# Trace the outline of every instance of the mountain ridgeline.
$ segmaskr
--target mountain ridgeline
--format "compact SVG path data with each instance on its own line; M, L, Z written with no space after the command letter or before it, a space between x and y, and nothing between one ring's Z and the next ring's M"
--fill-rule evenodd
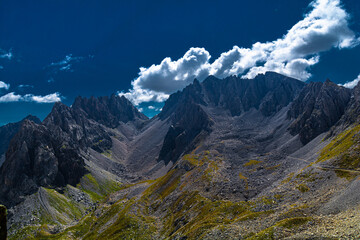
M128 235L134 238L155 239L225 239L240 235L246 238L261 237L262 230L274 234L274 227L287 228L284 220L291 218L295 225L310 224L309 214L329 213L325 203L331 204L341 211L349 210L339 206L337 199L349 185L340 179L345 176L353 184L354 179L338 172L345 169L356 175L360 162L351 160L350 167L343 165L352 159L352 149L356 148L357 140L347 136L357 136L358 114L360 110L360 86L350 90L330 81L306 83L272 72L268 72L251 79L244 79L233 76L222 79L210 76L201 82L197 80L182 90L171 95L158 115L150 120L135 108L126 98L115 95L108 97L89 98L77 97L70 108L59 102L55 104L51 112L42 122L34 117L28 117L20 122L0 127L1 154L6 153L0 169L0 202L9 208L9 234L13 239L41 238L45 231L47 238L94 239L118 239ZM294 216L285 214L290 203L302 204L303 200L312 206L297 210ZM340 137L349 142L345 150L331 142ZM297 227L283 233L280 238L303 233ZM337 186L332 195L324 194L331 186ZM39 230L35 227L40 224L48 226ZM345 151L351 152L343 161ZM260 216L266 217L268 221L261 221ZM352 201L349 207L354 206L358 203ZM207 216L210 208L214 215ZM343 131L348 131L346 136L341 135ZM330 152L336 147L336 153Z

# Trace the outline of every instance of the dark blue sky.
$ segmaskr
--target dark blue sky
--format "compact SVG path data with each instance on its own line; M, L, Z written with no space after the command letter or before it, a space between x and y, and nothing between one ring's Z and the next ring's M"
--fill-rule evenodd
M0 49L13 55L12 59L0 58L0 80L11 85L9 89L0 89L0 96L7 93L43 95L58 92L64 97L63 102L70 105L76 96L109 95L118 91L127 91L131 86L131 81L138 76L139 66L148 67L154 64L159 64L166 56L175 59L181 58L190 47L204 47L211 55L214 60L234 46L249 47L254 43L271 41L282 37L290 28L304 17L304 13L308 10L309 0L276 0L232 1L222 0L190 1L186 0L178 1L159 1L53 0L22 1L0 0ZM310 80L322 81L328 78L338 83L354 80L360 72L360 46L350 49L339 50L334 49L321 54L321 61L311 69L313 76ZM0 103L0 125L19 120L30 112L43 118L49 111L52 104L16 102L18 103ZM356 33L360 33L360 0L343 0L344 7L351 16L349 28ZM67 56L71 56L71 62L60 64ZM62 71L58 69L68 65L69 69ZM19 85L30 85L27 87L19 87ZM148 109L149 116L153 113Z

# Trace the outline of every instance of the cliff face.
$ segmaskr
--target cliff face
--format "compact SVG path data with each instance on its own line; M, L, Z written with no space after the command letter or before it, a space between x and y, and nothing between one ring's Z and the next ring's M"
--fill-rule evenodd
M52 112L46 117L42 124L49 130L58 141L64 141L65 145L69 144L70 145L82 149L89 147L93 148L99 152L108 149L111 145L111 141L109 133L104 129L102 125L90 119L88 119L86 114L82 110L71 108L61 103L56 103L53 108Z
M13 137L19 130L22 124L25 120L30 120L36 123L40 123L41 121L37 117L29 115L29 116L18 122L14 123L10 123L6 125L0 127L0 156L5 153L9 145L10 141ZM1 163L0 165L1 167Z
M0 177L1 187L0 185L1 200L8 205L12 205L21 201L21 196L28 195L36 192L39 186L50 187L63 186L67 184L76 185L81 177L86 171L84 167L84 161L80 154L79 148L70 142L66 142L66 138L62 137L51 131L46 126L29 121L25 121L20 130L11 141L9 148L6 154L6 159L3 165L0 169Z
M341 118L338 124L339 125L349 126L350 125L355 123L355 124L360 122L360 117L359 119L360 113L360 84L359 84L353 88L352 91L351 99L350 100L344 114Z
M299 134L301 140L304 145L320 134L330 129L343 115L352 95L350 90L333 83L328 80L323 83L322 82L310 83L302 90L291 106L291 108L288 113L288 117L295 120L289 128L290 132L293 134Z
M270 116L289 104L305 85L303 82L272 72L268 72L265 74L261 74L250 80L236 77L230 77L220 80L213 77L210 77L203 82L202 85L208 98L210 103L216 106L225 108L229 110L233 116L239 115L243 112L250 110L251 108L255 108L261 111L263 115Z
M143 114L136 109L126 98L122 96L120 97L114 94L109 97L102 97L94 98L96 97L87 98L77 97L72 107L75 111L83 111L86 117L86 118L95 120L97 122L111 128L114 128L118 126L120 122L126 123L130 121L141 120L147 120L148 118Z

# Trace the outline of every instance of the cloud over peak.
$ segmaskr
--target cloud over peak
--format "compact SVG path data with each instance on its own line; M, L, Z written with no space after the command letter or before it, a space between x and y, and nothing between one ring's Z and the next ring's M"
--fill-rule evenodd
M203 48L190 48L182 58L174 61L169 57L165 58L158 66L154 64L148 68L142 67L140 68L139 77L132 81L133 89L126 93L122 92L118 94L126 97L137 105L142 102L147 102L152 101L161 102L167 99L170 94L185 87L193 81L197 77L205 78L208 74L208 70L210 66L209 61L211 57L208 51Z
M211 56L209 52L203 48L190 48L183 57L175 61L168 57L159 64L140 68L139 76L132 82L132 89L125 93L121 93L135 104L151 101L164 101L172 93L182 89L196 78L202 80L209 75L213 75L222 78L232 75L240 75L244 78L253 78L258 74L273 71L304 81L312 77L308 69L320 61L320 53L335 48L339 49L356 47L360 42L360 38L348 27L349 14L342 7L340 0L314 0L310 5L311 10L282 37L273 41L264 43L254 43L251 48L243 48L235 46L230 50L223 53L211 63L210 60Z
M340 84L340 86L343 86L347 88L351 88L351 89L355 87L360 81L360 73L357 78L352 81L348 82L344 84Z

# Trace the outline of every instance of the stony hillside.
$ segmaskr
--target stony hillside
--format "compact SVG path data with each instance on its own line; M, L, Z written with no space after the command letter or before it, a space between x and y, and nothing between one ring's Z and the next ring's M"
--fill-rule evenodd
M58 102L47 118L41 124L26 119L10 142L5 161L0 170L0 201L9 207L9 239L16 239L307 239L358 238L360 234L357 227L360 196L357 192L360 172L359 139L360 127L357 115L360 106L359 87L351 90L338 86L330 81L307 84L275 73L270 72L250 80L233 77L220 79L210 76L201 83L196 80L182 91L172 94L165 104L161 113L150 120L139 112L124 97L78 98L70 108Z

